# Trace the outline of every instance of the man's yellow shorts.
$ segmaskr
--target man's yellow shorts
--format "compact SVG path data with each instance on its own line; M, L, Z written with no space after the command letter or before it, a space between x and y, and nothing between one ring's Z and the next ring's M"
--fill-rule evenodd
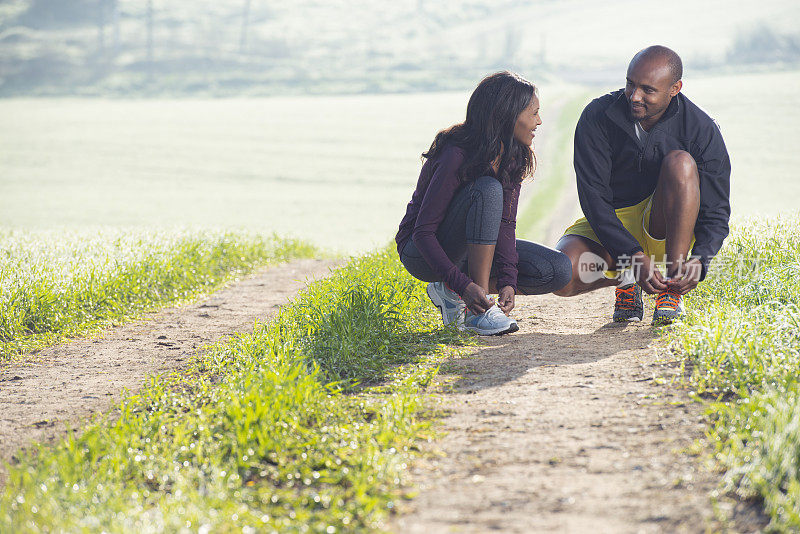
M642 247L645 254L658 262L659 268L663 268L663 264L666 252L665 247L666 239L656 239L649 234L649 221L652 204L652 195L633 206L616 209L615 213L627 231L631 233ZM564 231L564 235L577 235L585 237L599 244L601 243L585 217L579 219ZM613 278L617 276L617 271L605 271L606 278ZM694 235L689 249L694 246Z

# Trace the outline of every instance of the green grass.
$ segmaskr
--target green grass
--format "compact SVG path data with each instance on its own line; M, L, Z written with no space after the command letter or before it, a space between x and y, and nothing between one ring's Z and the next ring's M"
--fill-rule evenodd
M710 424L708 435L716 459L725 471L724 487L742 497L760 499L771 520L769 530L792 533L800 528L800 363L800 217L794 216L764 220L755 220L735 228L705 281L687 299L687 316L670 332L671 346L677 350L699 398L710 400L707 412Z
M0 231L0 362L7 361L17 354L47 345L65 337L79 335L128 318L147 310L184 300L217 287L223 282L268 263L318 254L316 249L299 241L220 232L157 232L135 231L70 232L66 231L34 232Z
M325 280L315 283L282 311L276 320L214 347L187 374L154 380L137 395L124 401L114 416L91 425L58 445L23 456L20 465L11 469L7 490L0 501L0 531L217 532L356 532L377 529L402 495L403 476L417 439L424 436L429 424L420 415L420 390L437 370L433 365L400 366L440 350L441 343L457 343L462 339L454 329L442 329L439 318L426 304L424 286L406 273L390 249L354 260ZM382 380L380 388L354 387Z

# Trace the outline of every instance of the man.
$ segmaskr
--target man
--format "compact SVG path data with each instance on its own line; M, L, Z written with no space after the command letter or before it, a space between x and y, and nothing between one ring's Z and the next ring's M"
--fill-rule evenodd
M693 289L706 275L709 263L728 234L730 161L718 126L710 117L681 93L682 63L676 52L662 46L651 46L637 53L629 64L625 88L593 100L584 110L576 127L574 160L580 204L585 216L566 230L556 247L570 257L574 271L570 283L555 294L570 296L617 284L614 322L640 321L643 316L642 291L657 295L653 324L668 324L682 313L681 297Z

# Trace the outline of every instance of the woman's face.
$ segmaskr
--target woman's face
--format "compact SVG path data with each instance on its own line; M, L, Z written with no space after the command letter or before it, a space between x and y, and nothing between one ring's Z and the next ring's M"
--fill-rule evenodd
M533 141L534 133L535 129L542 123L539 113L539 99L534 95L529 104L520 114L516 121L514 129L514 138L520 143L527 146L531 146Z

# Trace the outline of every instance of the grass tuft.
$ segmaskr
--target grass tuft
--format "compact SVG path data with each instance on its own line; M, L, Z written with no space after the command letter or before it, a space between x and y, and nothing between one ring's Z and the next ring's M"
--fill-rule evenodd
M292 239L269 238L224 232L126 232L122 230L97 232L32 232L0 231L0 363L20 353L47 345L69 336L76 336L126 319L148 310L185 300L214 288L235 276L245 274L260 266L297 257L310 257L319 253L314 247Z
M440 329L440 316L420 311L429 307L423 284L414 279L392 259L397 255L394 251L386 250L354 259L345 270L336 271L330 277L315 284L302 294L293 306L284 310L273 326L279 332L278 339L295 339L307 363L318 366L325 380L343 382L353 385L359 382L371 383L384 379L388 366L410 362L409 357L432 343L454 343L460 338L454 329Z

